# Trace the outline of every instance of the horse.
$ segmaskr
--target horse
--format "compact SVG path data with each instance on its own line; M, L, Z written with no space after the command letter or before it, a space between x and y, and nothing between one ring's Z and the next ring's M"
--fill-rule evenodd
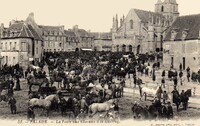
M133 105L135 104L131 104L134 106L131 108L133 113L133 118L136 119L147 119L149 114L148 109L144 107L140 106L142 105L137 104Z
M145 102L146 100L148 95L151 95L155 98L156 97L160 98L162 91L161 87L159 86L158 85L156 89L152 88L144 87L139 86L141 98L139 99L142 100L142 97L145 96Z
M29 91L32 91L31 87L32 89L32 85L34 85L39 86L39 90L43 84L46 84L47 87L49 84L49 80L46 78L39 78L41 79L37 78L33 77L34 76L29 76L27 79L29 87Z
M33 70L39 70L41 68L39 66L29 65L30 69Z
M52 94L54 95L50 95L48 96L44 99L33 98L28 101L28 106L32 106L34 108L43 108L43 113L46 109L46 115L48 116L50 108L53 104L54 103L58 103L59 105L60 101L59 96L56 94Z
M112 99L103 103L94 103L89 106L89 109L88 114L91 116L93 117L97 112L106 112L107 113L106 116L110 110L110 109L114 108L114 100ZM90 115L90 112L92 112L92 114Z

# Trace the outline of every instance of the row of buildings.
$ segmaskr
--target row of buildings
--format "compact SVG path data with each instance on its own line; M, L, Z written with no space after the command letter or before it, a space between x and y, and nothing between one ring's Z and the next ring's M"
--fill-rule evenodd
M30 13L27 19L22 21L12 20L7 28L2 24L0 28L1 56L1 63L2 65L6 64L11 65L18 63L23 66L27 66L28 62L33 60L36 62L40 61L42 56L44 52L53 52L68 51L89 50L87 51L94 50L102 51L103 50L108 51L107 47L101 45L106 45L110 46L111 40L111 33L94 33L78 28L78 25L76 25L71 29L65 30L64 26L49 26L39 25L35 22L33 13Z
M148 53L147 52L163 51L163 65L167 68L173 67L178 69L180 64L182 64L184 70L188 65L192 71L197 71L200 64L200 14L185 16L179 16L178 3L174 0L157 0L154 11L155 12L137 9L131 9L127 15L119 18L118 15L114 16L111 31L108 33L96 33L84 30L85 29L79 29L77 25L72 28L67 30L62 26L49 26L39 25L35 22L33 13L29 14L28 18L23 21L11 21L9 27L5 28L2 23L0 28L1 54L1 64L6 64L12 65L18 63L23 66L26 66L28 62L34 60L39 62L44 52L74 51L83 50L89 50L121 52Z

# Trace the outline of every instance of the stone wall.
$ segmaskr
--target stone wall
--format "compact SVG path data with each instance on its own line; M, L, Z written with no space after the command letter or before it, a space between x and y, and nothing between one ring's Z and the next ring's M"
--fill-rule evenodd
M163 64L166 68L170 68L172 60L173 57L173 65L175 69L179 69L180 62L183 66L184 63L183 60L185 57L185 68L189 67L188 66L192 69L190 70L193 71L197 72L199 68L200 64L200 59L199 55L200 47L200 41L198 40L188 40L186 41L164 42L164 52L165 52L163 56ZM168 51L169 49L169 53Z

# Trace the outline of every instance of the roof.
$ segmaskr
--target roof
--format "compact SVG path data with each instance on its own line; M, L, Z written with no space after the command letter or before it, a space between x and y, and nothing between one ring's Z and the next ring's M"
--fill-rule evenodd
M154 20L155 22L157 17L164 18L164 16L162 14L154 12L137 9L134 9L135 12L141 20L143 22L148 23L150 16L153 16Z
M8 29L7 28L5 32L4 30L4 37L1 38L32 38L38 40L42 40L42 39L32 26L27 24L23 21L19 21L21 22L16 22L10 25Z
M200 22L200 14L196 14L198 15L194 15L182 16L178 17L172 25L168 32L167 32L166 36L164 40L166 41L170 41L171 39L171 37L172 31L176 31L177 34L176 35L174 39L174 41L182 40L182 36L184 31L188 33L187 34L185 38L185 40L199 39L197 38L199 38Z
M82 29L78 29L77 32L77 34L81 37L90 37L90 35L86 30Z
M90 34L94 37L94 39L98 40L96 39L103 39L101 40L106 39L112 39L112 34L109 32L110 33L106 32L101 33L99 32L94 32Z
M64 32L65 36L76 37L76 36L74 32L70 30L64 30Z
M64 27L62 26L49 26L39 25L39 29L40 28L44 31L59 31Z

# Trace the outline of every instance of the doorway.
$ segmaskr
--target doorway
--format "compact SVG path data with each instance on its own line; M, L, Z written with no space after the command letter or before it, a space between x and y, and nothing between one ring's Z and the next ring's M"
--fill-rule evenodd
M183 70L185 70L185 66L186 66L185 62L185 60L186 62L185 57L183 57Z

